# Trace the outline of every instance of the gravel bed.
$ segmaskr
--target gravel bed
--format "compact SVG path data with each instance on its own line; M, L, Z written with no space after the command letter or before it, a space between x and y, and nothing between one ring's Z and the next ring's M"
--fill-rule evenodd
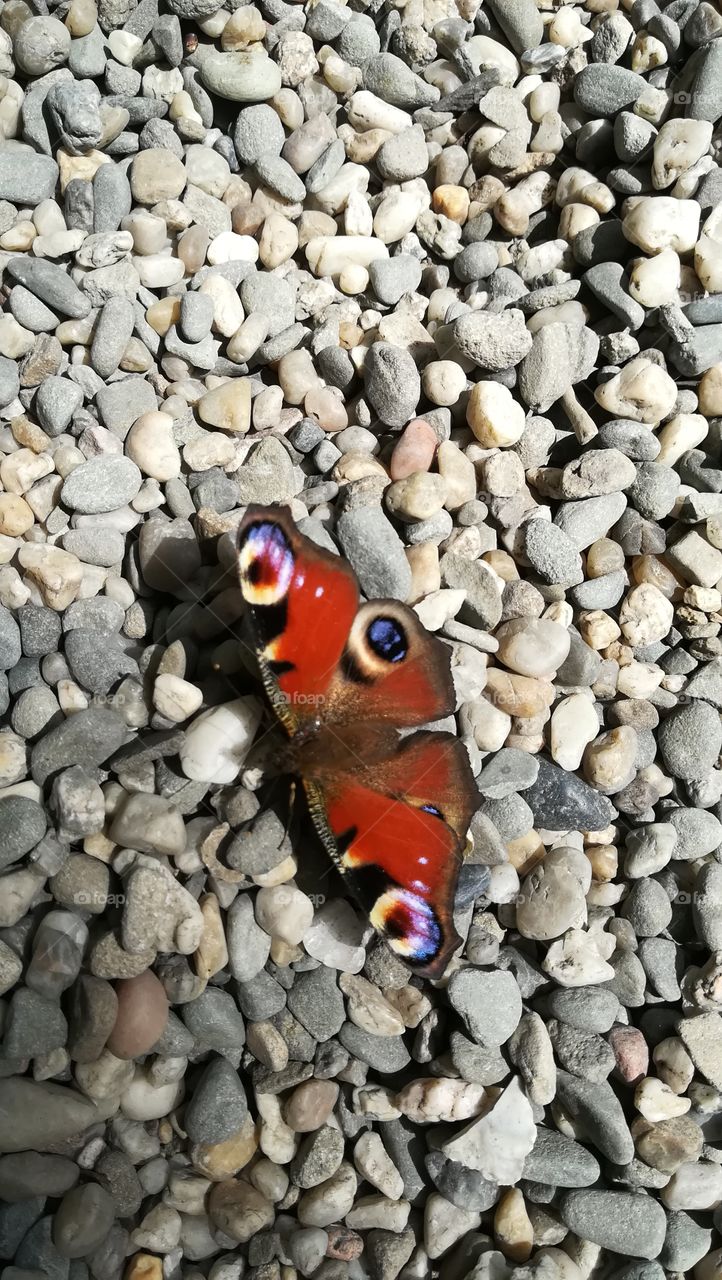
M506 0L310 1L0 0L0 1261L3 1280L607 1280L722 1277L722 335L722 15L710 0ZM241 614L234 536L247 504L287 503L302 531L348 558L366 596L404 599L450 647L458 707L452 723L468 750L481 793L455 909L463 948L436 984L414 979L371 930L312 840L263 781L254 744L267 723Z

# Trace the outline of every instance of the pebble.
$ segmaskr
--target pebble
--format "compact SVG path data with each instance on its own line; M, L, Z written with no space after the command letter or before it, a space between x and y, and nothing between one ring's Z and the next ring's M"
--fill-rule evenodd
M561 1214L566 1225L586 1239L627 1256L654 1259L661 1250L666 1230L666 1216L662 1207L647 1196L634 1196L624 1192L598 1191L583 1189L568 1192L561 1202Z
M529 1L359 12L334 3L218 10L207 0L174 0L160 17L152 1L76 0L60 12L5 5L0 43L0 238L7 305L0 324L0 796L3 877L0 983L5 1009L0 1174L25 1192L1 1223L7 1270L67 1276L257 1275L424 1275L435 1269L578 1279L595 1269L648 1278L708 1267L719 1195L712 1120L719 1082L718 919L720 687L717 652L722 568L716 420L721 414L720 205L715 128L721 115L719 23L710 5L542 10ZM457 901L456 928L467 939L444 977L428 987L377 941L342 884L259 786L254 740L268 729L237 591L234 541L246 504L287 503L302 528L351 563L364 599L407 601L449 652L457 702L439 727L462 737L480 794ZM494 1249L475 1253L478 1231L490 1233Z

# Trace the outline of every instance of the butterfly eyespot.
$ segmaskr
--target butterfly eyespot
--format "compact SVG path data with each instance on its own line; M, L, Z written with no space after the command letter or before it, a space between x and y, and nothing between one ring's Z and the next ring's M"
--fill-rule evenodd
M388 662L393 663L401 661L406 657L408 650L408 640L404 629L396 619L387 616L375 617L367 628L366 637L370 648L376 656Z
M412 891L397 886L388 890L378 898L370 915L371 923L387 936L392 950L402 957L418 963L432 959L439 951L442 940L441 928L435 913L429 903Z
M435 806L429 803L421 805L420 807L422 811L443 820L443 816L440 810Z
M284 532L279 525L271 522L261 522L252 525L247 529L240 547L239 564L241 582L244 596L249 603L255 606L267 606L277 604L286 596L292 581L294 569L294 556Z

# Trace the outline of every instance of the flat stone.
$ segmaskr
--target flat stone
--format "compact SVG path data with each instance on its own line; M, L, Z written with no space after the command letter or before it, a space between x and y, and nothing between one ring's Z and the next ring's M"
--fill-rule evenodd
M609 799L590 787L574 774L570 774L540 757L538 775L535 783L522 794L532 810L536 823L543 828L556 831L567 831L577 829L591 831L604 829L614 819L616 812Z
M663 1208L652 1197L625 1192L577 1190L567 1193L561 1201L560 1212L565 1225L583 1239L590 1240L613 1252L652 1260L658 1256L664 1243L667 1225L667 1219Z

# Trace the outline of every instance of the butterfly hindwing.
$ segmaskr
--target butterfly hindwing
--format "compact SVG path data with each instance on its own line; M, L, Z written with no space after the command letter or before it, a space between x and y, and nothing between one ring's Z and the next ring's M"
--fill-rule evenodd
M399 741L393 754L367 768L360 763L355 771L334 772L332 765L306 782L312 814L325 843L376 927L386 938L391 949L419 973L437 978L460 941L453 924L453 904L466 833L479 800L465 748L450 734L421 731Z

